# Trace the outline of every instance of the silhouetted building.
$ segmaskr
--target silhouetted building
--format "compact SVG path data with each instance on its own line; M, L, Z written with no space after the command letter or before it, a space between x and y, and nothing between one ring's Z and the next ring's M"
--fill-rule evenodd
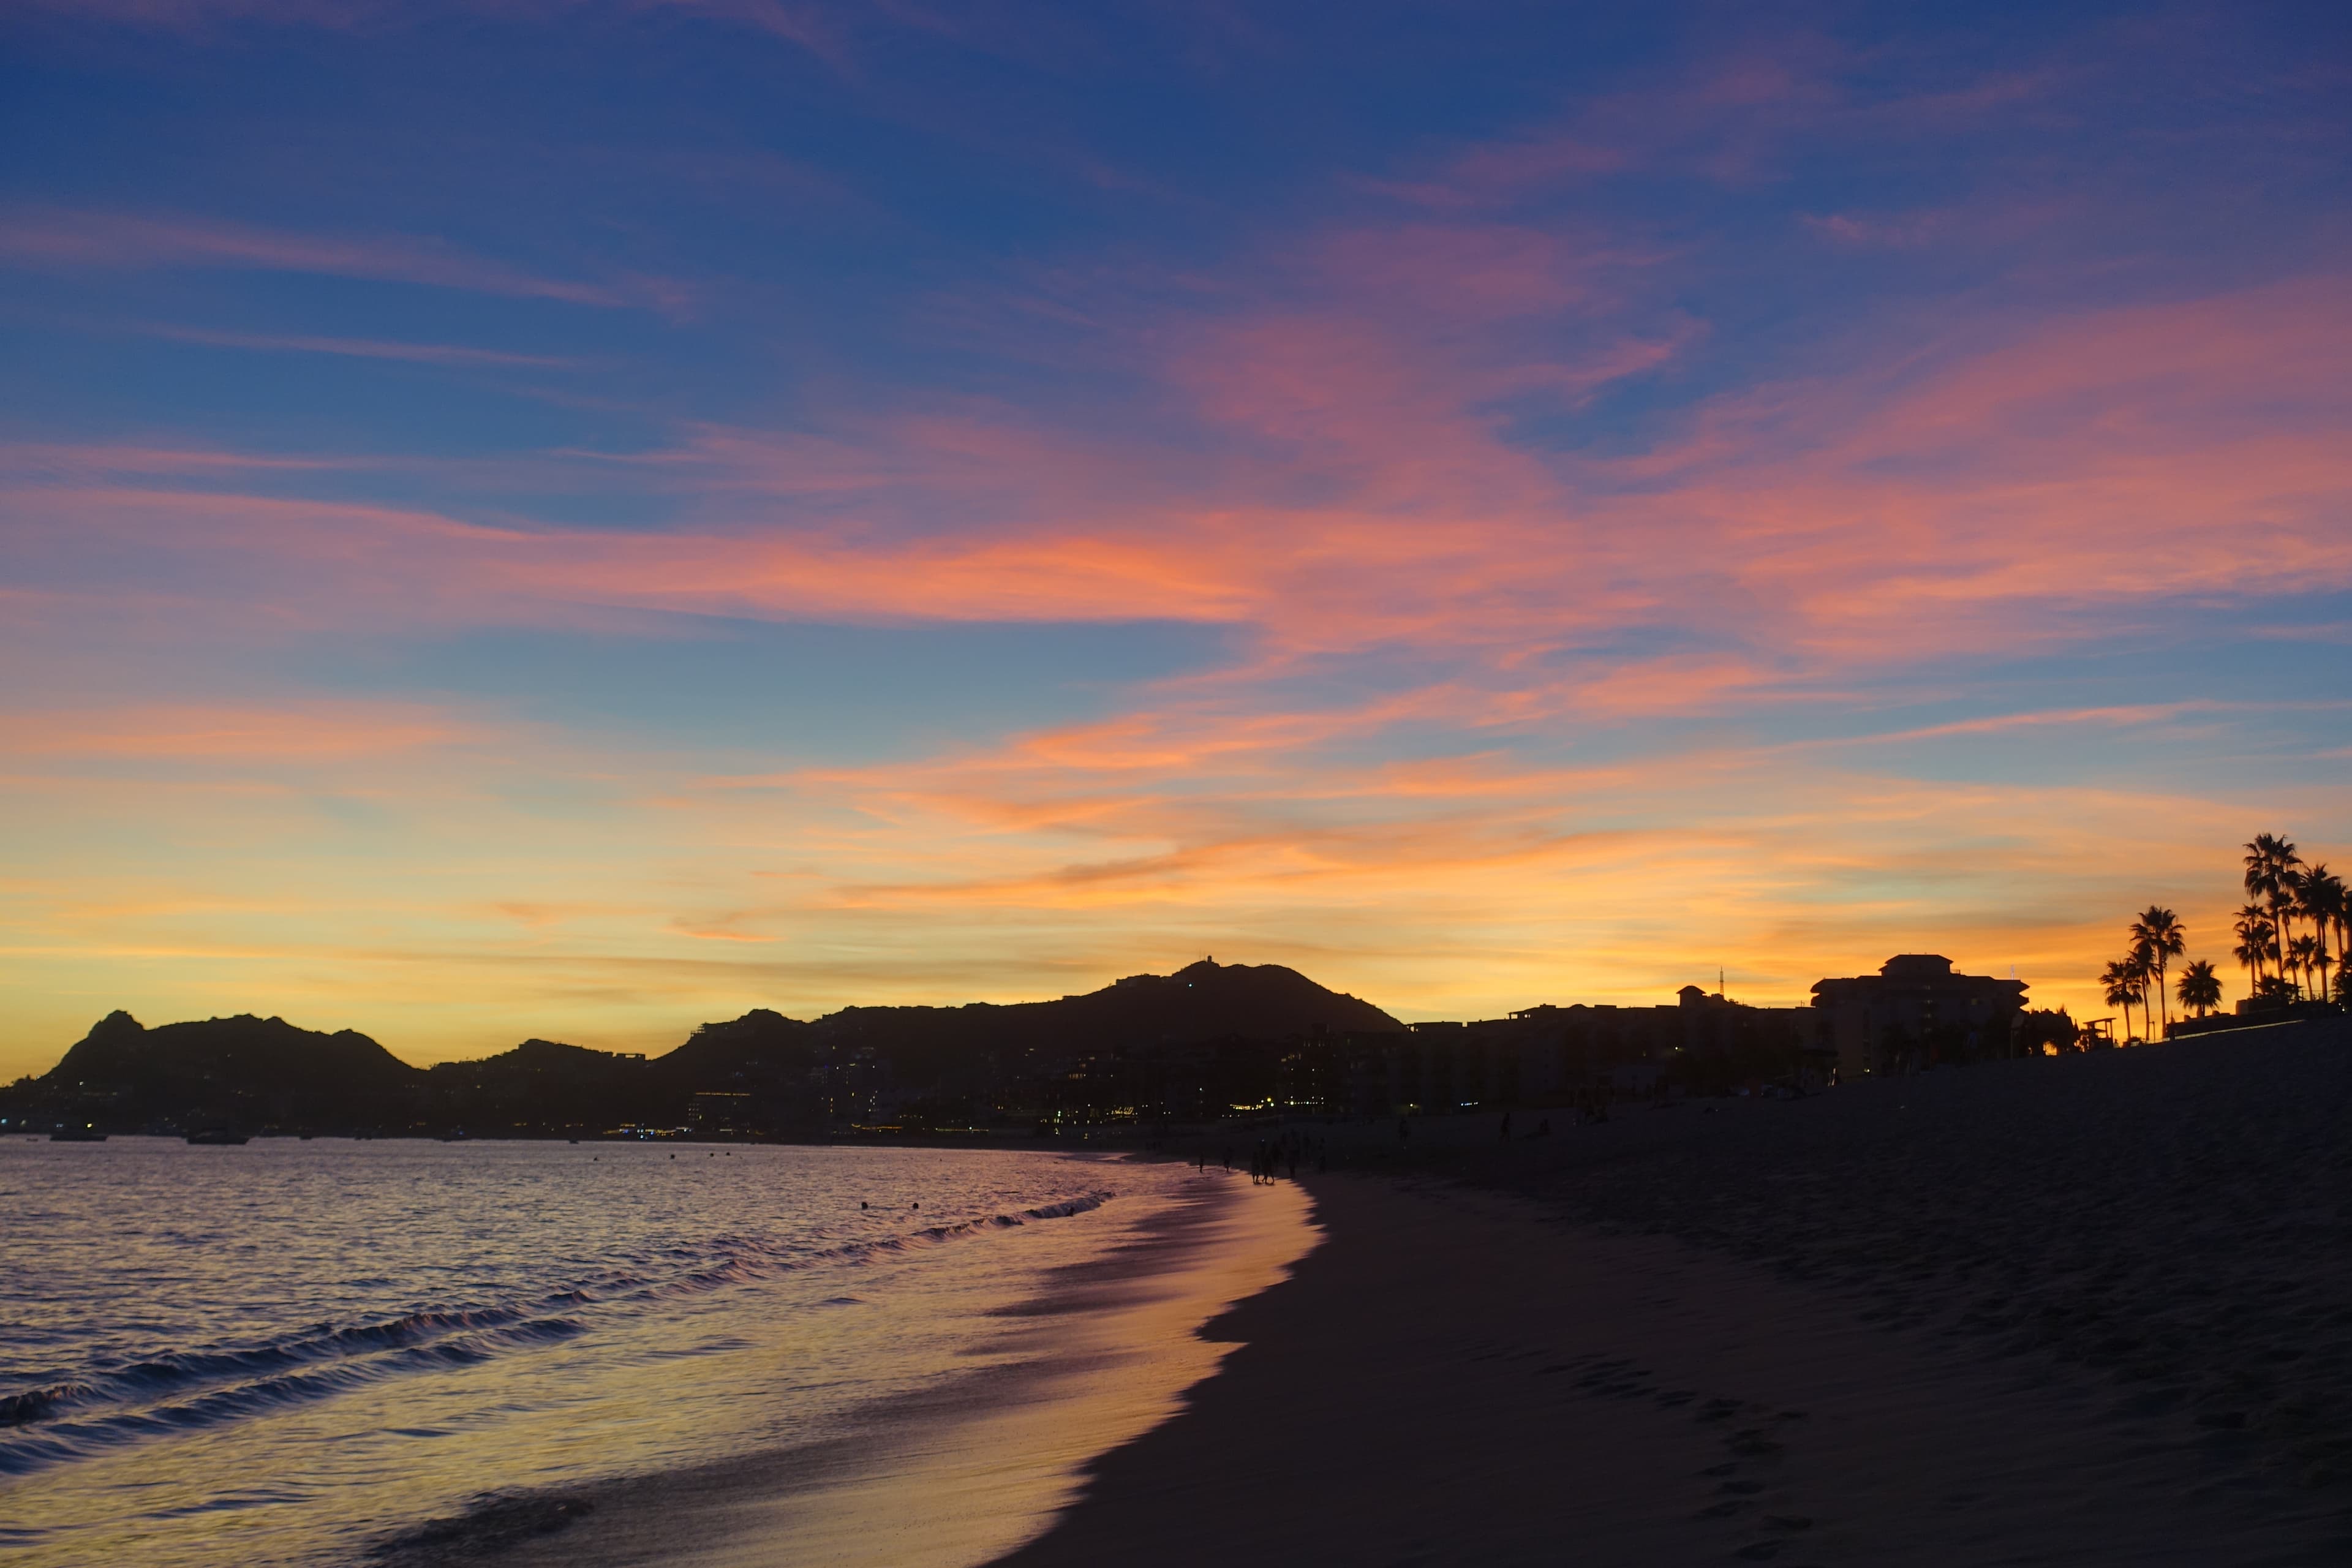
M1402 1035L1352 1036L1341 1043L1332 1078L1331 1108L1354 1114L1444 1114L1454 1111L1591 1103L1592 1096L1622 1097L1667 1091L1715 1094L1771 1083L1826 1082L1826 1064L1814 1050L1814 1016L1810 1008L1758 1007L1689 985L1670 1004L1644 1006L1546 1004L1493 1020L1413 1024Z
M688 1113L688 1126L699 1132L732 1132L749 1130L753 1124L751 1094L739 1091L697 1091L690 1096Z
M1821 1043L1835 1051L1842 1074L1901 1071L1948 1061L2008 1055L2011 1029L2025 1003L2026 982L1956 973L1950 959L1934 954L1901 954L1889 959L1875 976L1822 979L1812 987Z

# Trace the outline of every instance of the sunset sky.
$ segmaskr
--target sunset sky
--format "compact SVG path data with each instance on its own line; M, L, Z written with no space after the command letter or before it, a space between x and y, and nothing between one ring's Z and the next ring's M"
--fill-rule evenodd
M2352 866L2352 7L2315 5L808 4L765 0L35 0L0 21L0 1079L41 1069L112 1007L152 1022L247 1011L368 1032L413 1061L489 1053L530 1035L656 1051L745 1008L1047 997L1196 960L1285 963L1408 1018L1486 1016L1545 1001L1659 1002L1693 979L1765 1003L1923 949L2086 1013L2134 910L2164 901L2228 977L2239 842L2264 829Z

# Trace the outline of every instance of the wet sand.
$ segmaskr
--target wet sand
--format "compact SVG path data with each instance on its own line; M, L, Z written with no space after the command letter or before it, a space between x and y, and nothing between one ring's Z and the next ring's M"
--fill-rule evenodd
M982 1362L918 1394L857 1412L845 1429L694 1468L619 1478L561 1490L488 1495L461 1514L422 1523L379 1543L367 1558L381 1568L772 1568L775 1564L827 1563L842 1568L955 1568L982 1562L1037 1534L1074 1495L1084 1461L1167 1419L1185 1388L1208 1377L1227 1348L1195 1332L1209 1315L1269 1285L1314 1239L1304 1194L1212 1178L1087 1263L1055 1270L1044 1293L993 1312L997 1329L972 1348Z
M1006 1564L1381 1563L2326 1564L2352 1559L2352 1040L2341 1026L2308 1026L2056 1061L2002 1064L1845 1089L1814 1100L1643 1110L1503 1145L1487 1121L1431 1124L1400 1154L1390 1124L1334 1138L1341 1172L1308 1180L1328 1239L1284 1283L1241 1305L1213 1330L1243 1342L1174 1419L1091 1465L1087 1496Z

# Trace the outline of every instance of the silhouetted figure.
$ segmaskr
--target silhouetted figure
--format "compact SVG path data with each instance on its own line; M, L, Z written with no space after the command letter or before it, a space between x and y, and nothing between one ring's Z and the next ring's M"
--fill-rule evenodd
M1511 1134L1512 1116L1507 1110L1502 1115L1497 1142L1507 1142Z
M1398 1137L1401 1144L1409 1142L1410 1132L1409 1118L1400 1117L1398 1124Z
M1540 1120L1538 1127L1533 1136L1538 1138L1548 1138L1551 1132L1549 1117Z

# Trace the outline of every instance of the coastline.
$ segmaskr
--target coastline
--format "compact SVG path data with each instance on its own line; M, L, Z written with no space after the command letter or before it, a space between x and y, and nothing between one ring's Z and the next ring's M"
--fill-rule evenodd
M1210 1331L1244 1342L1172 1420L1088 1466L1086 1496L1002 1568L1227 1562L1509 1563L2072 1563L2318 1565L2352 1556L2352 1500L2338 1471L2352 1316L2336 1292L2347 1250L2339 1212L2315 1217L2293 1181L2340 1174L2323 1147L2352 1074L2335 1030L2262 1045L2188 1044L2068 1062L2063 1082L1973 1068L1721 1114L1637 1112L1548 1142L1419 1152L1394 1169L1309 1178L1328 1242ZM2077 1252L2082 1265L2004 1317L1984 1314L2011 1286L1989 1246L2032 1267ZM2096 1172L2126 1189L2166 1171L2155 1212L2116 1215ZM1885 1221L1925 1182L1948 1194L1913 1226ZM2216 1338L2241 1295L2281 1304ZM1867 1195L1826 1184L1860 1173L1885 1187ZM2136 1301L2134 1287L2168 1278L2170 1297ZM1334 1142L1335 1157L1373 1164L1371 1147ZM2020 1110L2056 1089L2047 1118Z
M790 1561L915 1568L959 1568L985 1562L1042 1532L1076 1494L1086 1461L1165 1421L1185 1388L1207 1378L1230 1347L1194 1331L1230 1302L1265 1289L1319 1239L1300 1191L1248 1187L1220 1173L1086 1261L1054 1270L1042 1291L989 1312L995 1328L973 1352L977 1364L925 1391L863 1409L839 1431L688 1468L625 1476L558 1490L488 1495L462 1514L424 1521L380 1542L365 1560L384 1568L427 1568L494 1563L504 1568L625 1568L639 1564L709 1568Z

